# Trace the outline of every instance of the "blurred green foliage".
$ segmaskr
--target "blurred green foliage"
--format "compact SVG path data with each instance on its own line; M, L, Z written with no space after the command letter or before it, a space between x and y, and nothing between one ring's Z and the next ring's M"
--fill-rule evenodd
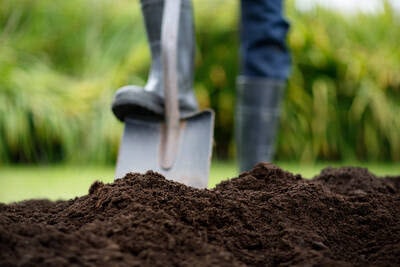
M396 13L386 2L384 12L371 15L359 15L347 18L320 8L306 14L298 13L292 10L288 13L293 25L289 41L293 52L294 64L286 99L282 122L282 131L279 147L279 155L283 157L299 158L306 161L321 159L338 159L383 160L400 161L400 155L400 81L400 52L398 42L400 38L400 14Z
M128 84L144 85L149 67L150 58L138 1L124 0L39 0L2 0L0 7L0 162L69 162L110 163L115 161L123 126L113 117L110 108L113 93L121 86ZM284 101L279 139L277 143L277 159L284 160L316 161L321 160L377 160L400 161L400 51L398 44L400 37L400 18L387 3L383 13L347 17L320 8L306 12L299 12L290 1L287 6L287 14L292 26L288 40L292 51L293 69ZM235 98L235 81L238 71L238 1L220 0L194 0L197 46L195 91L202 108L211 107L216 111L215 154L220 158L232 158L235 154L233 135L233 118Z

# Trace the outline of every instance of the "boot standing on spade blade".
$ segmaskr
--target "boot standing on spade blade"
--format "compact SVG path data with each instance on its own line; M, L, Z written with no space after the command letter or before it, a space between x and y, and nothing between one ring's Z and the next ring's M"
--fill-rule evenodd
M130 172L136 172L143 173L151 170L161 173L167 178L193 187L202 188L207 188L211 157L214 123L214 112L208 109L200 111L193 90L195 41L194 32L193 13L191 0L141 0L141 6L152 58L151 67L147 84L143 87L131 85L120 88L116 93L112 105L112 109L117 118L125 124L124 131L118 155L116 174L116 179L123 177Z
M289 73L291 62L289 52L285 42L289 26L288 22L283 18L283 0L241 0L241 19L240 54L241 66L240 75L237 79L237 103L235 120L236 140L240 172L246 171L252 168L258 162L270 162L274 155L274 146L280 114L280 103L283 97L284 90Z
M146 31L151 53L151 67L146 85L143 87L132 85L125 86L121 88L116 92L112 105L112 109L116 117L123 122L126 116L150 118L148 117L161 118L164 116L164 98L163 77L161 53L161 33L164 5L165 0L141 0L141 7ZM193 89L195 46L195 41L193 15L193 10L191 0L182 0L181 11L178 28L179 30L177 55L178 65L179 105L181 116L186 116L198 110L198 106Z

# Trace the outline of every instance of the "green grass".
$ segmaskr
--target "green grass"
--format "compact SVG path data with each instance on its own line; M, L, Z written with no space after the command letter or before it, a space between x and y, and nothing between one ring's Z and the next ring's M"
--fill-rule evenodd
M51 165L49 166L4 166L0 168L0 202L7 203L28 199L47 198L52 200L63 199L68 199L87 194L88 188L96 179L107 183L113 181L114 173L114 166L97 166ZM311 178L319 173L324 167L331 166L356 166L367 167L370 171L379 176L392 175L400 175L400 168L399 164L380 163L326 163L310 164L288 163L285 162L276 164L285 170L301 175L306 178ZM232 162L213 162L210 175L209 187L213 187L222 180L228 179L237 176L236 165Z

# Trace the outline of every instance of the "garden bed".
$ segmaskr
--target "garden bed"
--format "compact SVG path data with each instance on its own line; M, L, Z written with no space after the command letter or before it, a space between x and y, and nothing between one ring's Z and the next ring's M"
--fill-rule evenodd
M223 182L210 190L200 190L167 180L157 173L129 174L124 178L108 185L97 181L91 186L87 195L67 201L30 200L6 205L0 203L0 266L222 266L310 265L327 266L400 266L400 177L376 177L365 169L352 167L344 168L325 168L315 179L309 180L285 171L274 165L260 163L254 169L228 181Z

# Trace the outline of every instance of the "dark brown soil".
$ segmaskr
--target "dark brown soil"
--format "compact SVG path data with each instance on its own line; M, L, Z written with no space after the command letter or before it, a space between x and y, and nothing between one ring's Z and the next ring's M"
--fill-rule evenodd
M93 183L88 195L67 201L52 202L45 200L31 200L8 205L0 204L0 266L274 266L278 265L325 266L400 266L400 177L377 178L365 169L359 168L324 169L314 180L305 180L300 176L289 173L271 164L259 164L252 171L220 184L214 190L198 190L167 180L158 174L149 171L146 175L132 174L111 184Z

